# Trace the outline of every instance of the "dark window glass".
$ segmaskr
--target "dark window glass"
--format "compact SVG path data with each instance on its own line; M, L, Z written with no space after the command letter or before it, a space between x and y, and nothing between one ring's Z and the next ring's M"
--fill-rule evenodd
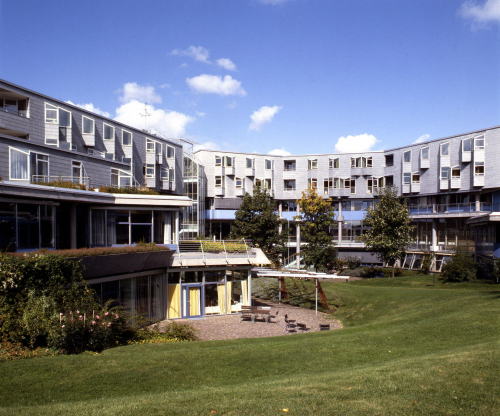
M13 251L17 248L15 247L16 241L16 231L15 224L16 226L15 213L15 204L11 203L0 203L0 251Z
M18 204L18 237L19 249L37 249L40 247L39 240L39 230L38 209L38 205L24 204Z

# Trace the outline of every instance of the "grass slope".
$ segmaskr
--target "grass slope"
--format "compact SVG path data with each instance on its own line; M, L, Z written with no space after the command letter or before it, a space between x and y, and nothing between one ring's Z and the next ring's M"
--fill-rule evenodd
M262 339L202 342L182 344L138 345L116 348L97 355L47 357L0 363L0 414L73 415L113 414L142 415L280 415L285 407L290 415L496 415L500 406L499 365L499 318L500 288L490 285L431 286L432 280L427 277L382 279L345 284L323 284L329 298L342 305L336 315L344 322L346 329L331 332Z

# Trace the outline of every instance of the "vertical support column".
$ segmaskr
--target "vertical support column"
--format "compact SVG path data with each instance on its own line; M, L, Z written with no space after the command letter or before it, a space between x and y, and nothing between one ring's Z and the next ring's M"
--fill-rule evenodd
M177 211L175 211L174 218L174 237L173 235L174 244L179 244L179 212Z
M297 219L296 228L296 256L297 268L300 268L300 263L301 259L300 252L301 240L300 219ZM301 215L300 214L300 208L298 204L297 206L297 216Z
M282 217L282 201L279 201L278 206L278 215L281 220ZM278 230L280 235L281 233L282 235L282 226L281 222L280 222Z
M76 227L77 219L77 215L76 204L71 204L70 207L70 248L72 249L76 249L77 247L77 225Z
M248 270L248 274L247 278L248 280L248 292L249 306L252 306L252 279L251 272L252 271Z
M475 211L480 213L481 209L480 194L478 193L476 193L475 196Z
M431 251L437 251L438 242L437 231L437 225L436 220L433 220L432 222L431 239L432 237L431 247Z
M164 237L164 244L171 244L172 242L172 214L169 212L165 212L163 216Z
M343 224L342 205L342 201L339 197L338 214L337 220L338 224L338 245L340 246L342 243L342 235L343 229L342 231Z

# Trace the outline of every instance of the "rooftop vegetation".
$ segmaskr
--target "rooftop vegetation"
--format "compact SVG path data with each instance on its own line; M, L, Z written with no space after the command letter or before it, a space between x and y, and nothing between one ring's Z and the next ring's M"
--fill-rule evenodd
M157 245L153 243L144 243L132 246L112 247L103 247L85 248L75 249L53 250L40 250L29 252L24 252L8 253L15 256L28 257L50 255L66 257L78 257L95 256L104 255L121 254L156 251L171 251L168 247Z

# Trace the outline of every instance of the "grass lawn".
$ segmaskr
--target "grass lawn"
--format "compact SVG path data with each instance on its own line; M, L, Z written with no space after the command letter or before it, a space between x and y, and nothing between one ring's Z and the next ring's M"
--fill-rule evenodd
M432 278L421 276L390 279L375 279L350 283L324 283L323 287L331 300L341 306L335 315L344 322L345 329L329 332L260 339L166 344L136 345L112 349L96 355L45 357L0 363L0 415L109 415L113 414L136 415L383 415L500 415L500 287L486 284L432 285Z

